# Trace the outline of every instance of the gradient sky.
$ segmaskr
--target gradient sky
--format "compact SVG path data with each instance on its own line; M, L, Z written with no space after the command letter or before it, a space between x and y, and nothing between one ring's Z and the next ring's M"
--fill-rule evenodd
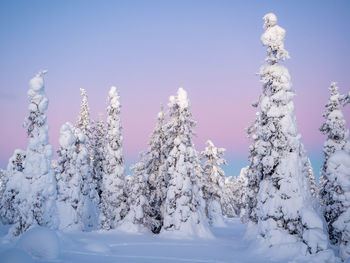
M162 103L166 104L170 95L174 95L180 86L187 90L191 102L194 119L198 121L195 142L197 150L203 150L205 141L210 138L216 145L227 149L226 158L230 164L225 170L228 175L237 175L241 167L247 164L248 142L244 128L255 118L255 110L249 105L257 99L262 89L257 73L267 53L260 43L264 13L274 12L279 20L278 24L287 30L285 46L292 58L285 63L291 73L293 85L296 92L295 109L299 131L317 174L321 163L324 138L317 129L321 124L324 105L328 98L328 87L331 81L337 81L342 93L350 91L350 1L204 1L36 1L1 1L0 7L0 167L5 167L15 148L26 148L27 140L22 123L27 114L27 92L29 79L42 69L50 71L45 77L47 94L49 98L48 122L50 127L50 141L57 150L59 127L66 121L75 122L79 111L81 98L79 88L87 89L92 118L96 118L99 113L105 113L107 92L112 84L118 87L121 97L125 157L128 165L136 161L138 153L146 148L148 138L156 122L156 115ZM350 105L344 111L345 118L350 124Z

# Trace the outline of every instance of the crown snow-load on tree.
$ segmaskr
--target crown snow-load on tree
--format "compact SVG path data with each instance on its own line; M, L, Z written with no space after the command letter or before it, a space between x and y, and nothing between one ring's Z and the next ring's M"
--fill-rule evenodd
M167 185L164 171L160 170L160 167L165 159L163 152L164 133L163 129L165 116L163 109L158 113L157 120L158 118L157 124L150 137L149 146L147 151L140 154L140 161L131 168L134 174L131 185L128 191L129 194L128 201L130 208L129 212L124 221L124 226L133 229L137 228L141 225L147 228L155 234L159 233L163 224L162 205L166 195L166 189Z
M58 158L56 178L57 180L57 190L58 194L57 203L60 220L60 229L68 230L72 230L76 229L86 231L96 229L98 224L98 196L92 175L92 171L90 163L88 146L88 138L80 129L75 127L70 123L66 123L61 127L59 141L60 147L58 151Z
M109 229L113 229L119 225L126 215L128 211L127 200L127 196L125 190L125 171L123 154L122 143L123 138L121 132L120 110L121 106L119 100L120 97L116 88L117 87L111 87L108 97L107 117L105 163L104 165L105 171L102 178L100 207L100 228L108 230Z
M328 249L328 240L324 230L322 220L313 208L309 177L305 176L304 169L305 164L303 147L300 141L300 136L297 132L297 128L294 110L293 98L295 94L292 89L289 72L286 67L278 63L290 57L284 47L285 30L277 25L277 17L271 13L264 16L264 32L261 37L262 44L267 47L267 53L266 64L261 67L259 73L263 86L263 91L259 99L260 112L254 126L254 155L249 159L254 161L249 168L253 168L258 177L254 186L258 188L256 214L259 234L269 246L288 244L302 250L303 254L309 253L313 254Z
M171 232L182 235L204 237L211 237L212 235L208 227L207 221L204 213L205 203L199 192L197 171L196 167L200 166L199 159L193 144L192 137L194 133L193 129L195 122L192 118L187 92L180 87L176 96L171 96L168 103L170 119L164 128L165 136L164 147L167 157L160 169L166 171L167 184L166 195L163 206L163 222L162 233Z
M46 123L46 113L48 106L48 100L45 94L45 90L43 76L47 71L41 71L35 77L30 80L28 93L29 103L29 115L24 122L24 126L27 127L27 134L29 138L29 143L26 151L16 150L14 155L10 160L8 167L8 176L6 185L0 207L2 217L5 222L13 224L12 231L13 235L18 235L26 231L29 227L37 225L46 226L53 228L57 227L56 194L56 183L53 170L51 168L51 159L53 151L52 147L48 141L48 126Z
M321 173L319 194L320 202L322 205L322 211L328 226L328 230L331 243L339 247L339 255L344 260L350 257L350 167L350 144L348 140L349 132L346 128L346 123L341 108L344 105L348 103L344 100L345 96L339 94L337 85L333 81L330 88L330 98L325 106L326 110L323 115L325 121L320 128L320 131L327 136L323 149L324 155L324 160Z
M237 212L234 206L233 200L228 197L232 196L224 189L229 185L225 183L225 174L221 167L222 165L226 165L226 161L223 157L225 150L226 149L214 147L216 146L209 140L206 142L207 146L203 152L201 152L201 160L204 162L203 167L203 174L202 176L206 178L206 183L203 187L203 196L206 202L206 207L205 211L211 225L218 226L224 226L225 224L222 218L223 214L229 217L237 216Z

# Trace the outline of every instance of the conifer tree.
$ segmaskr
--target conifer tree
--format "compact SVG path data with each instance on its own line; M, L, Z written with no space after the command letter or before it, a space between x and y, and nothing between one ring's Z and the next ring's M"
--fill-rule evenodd
M149 145L147 151L141 155L141 159L138 164L135 165L133 170L135 178L139 178L137 179L143 190L148 203L143 203L142 206L147 218L147 222L143 222L152 232L158 234L160 231L163 224L162 206L166 196L167 184L166 171L161 169L162 166L166 158L163 146L165 137L164 136L164 124L165 114L162 105L161 110L157 116L157 124L150 137ZM145 180L147 184L144 184Z
M67 123L61 126L59 139L60 147L58 151L58 164L56 176L57 181L58 203L58 208L60 219L60 229L77 229L85 231L96 229L98 221L98 196L91 172L88 148L88 138L79 128L75 128L72 124Z
M329 229L329 233L332 243L339 247L339 256L345 261L350 258L350 224L349 226L350 218L350 153L343 150L338 150L329 156L325 175L333 190L330 195L330 200L326 201L327 206L325 210L328 213L325 213Z
M165 126L165 139L164 146L167 158L161 168L168 172L166 181L168 182L166 197L163 206L163 224L162 231L175 231L186 235L199 236L206 236L211 235L207 225L205 217L203 214L203 202L200 197L197 180L198 176L195 172L196 163L195 162L196 152L192 141L193 129L195 123L192 119L189 102L186 91L181 88L177 91L177 96L171 96L169 102L170 120Z
M327 136L327 140L325 141L323 149L324 155L324 160L321 172L319 195L320 202L322 206L323 214L328 225L329 236L332 244L339 244L341 236L334 228L334 223L340 215L342 209L340 208L342 205L338 198L339 190L339 182L336 181L337 177L328 169L329 159L336 151L344 150L349 152L350 148L350 144L348 140L349 132L346 128L346 123L341 109L342 105L342 96L339 94L337 85L333 81L329 90L331 92L329 100L325 106L326 110L323 115L325 121L320 128L320 131Z
M6 171L2 169L0 169L0 201L2 198L5 187L7 178L6 173ZM0 217L1 219L1 215Z
M52 147L48 141L48 126L46 122L46 112L48 105L48 98L46 97L43 76L47 71L41 71L35 77L30 80L28 93L29 103L29 115L24 122L24 126L27 127L27 134L29 138L29 143L26 152L16 150L14 156L10 159L9 170L9 175L2 201L1 210L9 208L9 212L1 213L7 222L14 224L11 231L13 235L18 235L26 231L29 227L37 225L50 227L54 228L57 227L56 204L56 182L54 176L54 172L51 168ZM15 198L11 202L9 198ZM14 215L15 219L11 219Z
M236 215L233 205L232 201L225 191L225 174L221 167L222 165L226 165L226 161L223 157L225 150L224 148L218 148L209 140L206 142L207 146L203 152L201 152L201 160L204 161L203 168L203 176L207 178L207 182L203 190L206 203L206 212L210 223L215 225L222 224L222 214L226 215L230 217ZM220 206L215 210L219 210L216 215L210 213L211 210L210 207L215 200Z
M307 180L304 172L303 147L300 141L300 136L297 132L293 101L294 93L287 68L280 64L280 61L289 58L288 52L284 48L285 30L277 25L277 17L271 13L264 16L264 32L261 38L263 45L267 47L268 55L266 59L266 64L261 67L259 72L263 86L263 93L259 101L260 111L259 122L257 128L257 135L261 143L258 143L256 150L260 156L258 165L260 180L259 190L257 199L258 203L257 209L259 233L270 246L288 243L297 243L311 254L327 249L328 244L321 219L313 208L309 181Z
M85 89L80 89L82 97L81 108L78 117L77 124L77 128L79 128L88 138L89 142L91 142L93 138L92 131L92 125L90 117L90 110L89 108L87 94Z
M100 228L107 229L114 229L124 218L128 212L127 201L127 196L125 192L125 171L122 144L123 136L122 138L121 131L120 110L121 106L119 100L120 97L117 91L116 87L111 87L108 97L107 117L106 142L105 162L104 166L106 170L102 178L100 210Z
M24 227L25 222L25 218L21 218L28 212L29 208L27 208L27 198L25 195L27 194L28 188L22 187L24 185L29 186L29 182L26 179L23 174L25 163L26 154L25 151L17 149L9 160L6 172L6 183L3 190L2 197L0 200L0 218L4 224L19 224L19 232L23 226ZM27 191L25 193L23 189ZM25 213L20 213L23 211Z
M93 178L94 182L96 185L96 190L99 196L100 197L101 197L102 189L101 190L103 176L105 173L105 165L104 167L105 159L105 142L106 132L105 125L100 115L98 122L95 122L95 126L93 128L93 138L92 142L93 158Z

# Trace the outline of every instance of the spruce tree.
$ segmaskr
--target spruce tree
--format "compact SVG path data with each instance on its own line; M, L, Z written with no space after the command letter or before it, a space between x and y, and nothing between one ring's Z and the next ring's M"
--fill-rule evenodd
M196 152L192 141L194 122L191 115L189 102L186 91L181 88L177 91L177 96L171 96L169 102L170 120L165 126L165 139L164 146L167 156L162 168L167 172L167 177L166 182L168 182L166 197L163 206L163 225L162 232L174 231L185 235L196 236L209 236L211 235L207 225L206 219L203 213L203 202L199 192L197 179L198 177L195 172L196 163Z
M206 203L206 212L210 223L216 225L221 223L218 222L222 222L222 218L221 218L223 214L230 217L235 216L236 214L233 203L229 195L226 194L225 189L225 174L221 166L226 165L226 161L223 157L225 150L224 148L218 148L209 140L206 142L207 146L203 152L201 152L201 160L204 162L203 167L203 176L207 178L207 182L203 189L203 192ZM211 209L209 208L215 200L219 205L218 210L216 215L210 213Z
M339 150L329 156L325 175L332 187L332 191L330 195L330 199L327 203L327 221L329 229L329 232L332 243L339 247L339 256L345 261L350 258L350 224L349 226L350 218L350 153L343 150ZM330 213L331 209L333 213Z
M309 181L307 180L304 172L303 147L300 141L300 136L297 132L293 101L294 93L287 68L280 64L280 61L289 58L288 52L284 48L285 30L277 25L277 19L274 14L270 13L264 16L264 32L261 38L263 45L267 47L268 55L266 59L266 64L261 67L259 73L263 86L263 93L259 101L261 114L257 128L257 135L261 143L257 145L257 151L261 156L258 166L259 170L260 182L257 200L258 229L260 234L270 246L288 243L297 243L311 254L327 249L328 245L327 237L324 233L323 224L321 219L313 208Z
M139 183L136 188L142 188L143 194L147 198L147 203L142 203L143 210L148 221L142 223L154 233L158 234L160 232L163 222L162 207L166 196L167 186L166 171L161 169L162 166L166 158L163 146L165 138L164 135L164 124L165 114L162 105L161 110L157 116L157 123L150 137L147 151L141 154L141 159L133 168L135 179Z
M93 179L96 186L96 190L98 194L99 198L101 197L102 189L101 190L102 184L102 180L103 176L105 173L105 165L104 167L105 159L105 143L106 131L104 122L100 116L98 120L99 121L96 121L94 126L92 130L93 130L92 150L93 150L93 161L92 165L93 169Z
M10 161L8 179L1 206L1 210L9 208L8 212L1 212L6 222L14 224L11 230L13 235L18 235L26 231L29 227L37 225L50 227L54 228L57 227L56 194L56 182L54 176L54 172L51 168L51 158L53 151L48 139L48 126L46 122L46 113L48 105L48 98L46 97L43 76L47 71L41 71L33 78L29 82L30 87L28 92L29 106L29 115L24 122L24 126L27 127L27 134L29 138L29 143L26 152L20 151L16 151ZM15 198L11 202L9 198ZM10 217L15 216L13 220Z
M17 224L19 228L19 232L21 228L26 228L26 214L29 211L26 195L30 189L28 188L23 188L23 184L28 187L29 187L29 181L24 177L23 172L25 164L26 152L22 150L17 149L9 160L6 172L5 184L0 202L0 218L4 224Z
M78 229L84 231L96 229L98 221L98 196L96 191L96 187L92 179L88 148L88 141L87 137L79 128L75 128L71 123L65 123L60 130L60 136L59 140L60 146L58 150L58 164L56 176L58 197L57 202L60 219L60 228L65 230L70 229Z
M124 218L128 212L127 201L127 196L125 190L125 171L122 144L123 136L122 138L121 131L120 110L121 106L119 100L120 97L117 91L116 87L112 87L109 92L108 98L107 117L106 141L105 162L104 167L106 169L102 179L100 209L100 228L108 230L109 229L114 229Z
M323 147L324 159L321 173L319 195L320 202L322 206L323 214L328 225L329 236L332 244L339 244L341 236L339 232L334 229L334 224L341 212L340 204L337 193L339 192L339 183L335 181L337 177L328 171L329 159L336 151L344 150L349 152L350 148L350 144L348 140L349 132L346 128L346 123L341 109L342 107L342 96L339 94L337 85L333 81L329 90L331 92L329 100L325 106L326 110L323 115L325 121L320 128L320 131L327 136L327 140L325 142Z

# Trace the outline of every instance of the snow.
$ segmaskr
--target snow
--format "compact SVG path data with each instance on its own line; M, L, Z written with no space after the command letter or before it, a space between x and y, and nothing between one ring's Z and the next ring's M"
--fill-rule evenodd
M0 253L0 258L2 263L33 263L34 261L31 256L22 250L14 248L12 248L7 250L6 250L2 253Z
M284 263L288 262L293 263L330 263L335 262L328 253L319 253L315 256L308 256L300 255L293 245L287 245L276 248L268 248L260 239L256 240L256 229L254 224L247 225L240 223L239 218L226 220L227 227L210 227L215 238L211 239L194 238L190 239L176 239L165 236L153 235L149 232L145 233L127 233L118 229L109 231L75 232L64 233L57 231L60 247L60 252L56 259L42 259L32 258L28 253L17 247L15 239L7 240L5 234L0 231L0 263L58 262L76 262L93 263L98 262L148 263L161 263L165 262L174 263L186 262L215 263ZM33 243L40 243L43 239L36 235L37 239ZM250 231L250 237L246 236Z
M23 234L18 241L16 247L25 251L34 258L42 260L52 260L57 258L59 254L60 247L59 242L57 235L54 231L44 227L33 227Z

